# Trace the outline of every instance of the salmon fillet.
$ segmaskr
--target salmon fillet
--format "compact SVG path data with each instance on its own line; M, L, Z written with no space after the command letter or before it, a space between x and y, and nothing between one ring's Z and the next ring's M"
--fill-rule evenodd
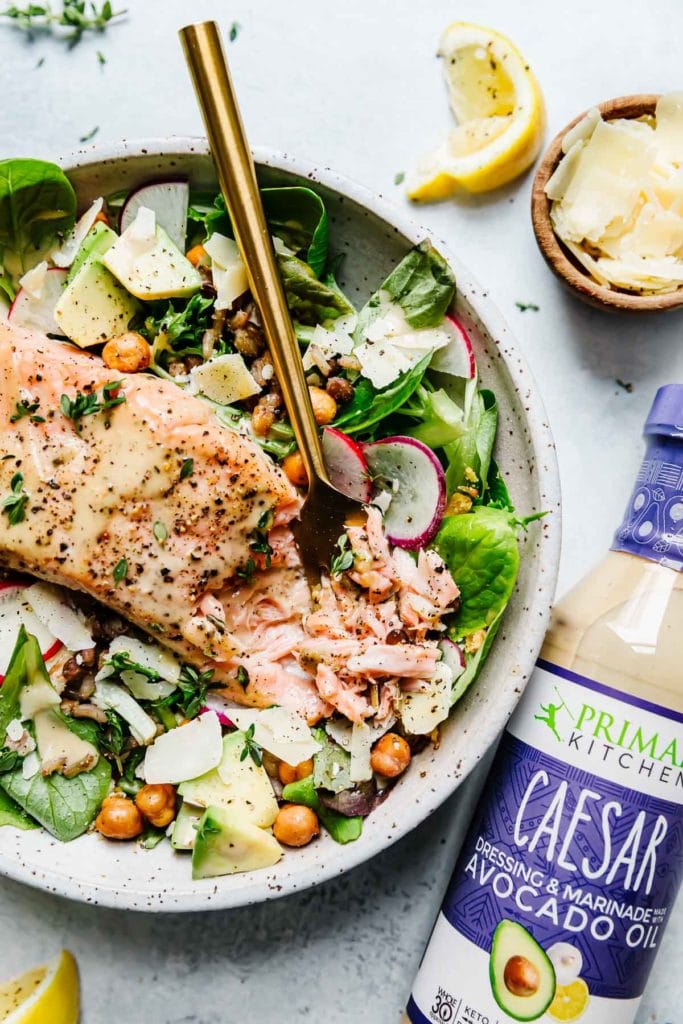
M0 516L0 564L84 592L118 612L195 665L213 664L217 678L230 682L231 695L245 703L273 703L272 685L262 695L252 686L247 694L234 684L235 657L244 651L245 634L233 635L220 598L245 582L239 576L251 555L250 545L265 513L272 511L288 589L298 560L292 534L282 528L299 510L300 498L279 468L253 442L219 425L207 403L185 393L174 384L146 374L124 376L107 368L97 357L41 335L0 324L0 501L10 495L13 480L18 494L27 496L21 520L11 525L7 507ZM101 403L103 387L119 380L124 401L112 408L72 419L59 407L63 396L95 395ZM297 691L288 702L301 701L313 717L324 707L311 681L299 678ZM309 596L305 587L298 611L290 601L282 618L305 612ZM21 415L22 404L34 412Z

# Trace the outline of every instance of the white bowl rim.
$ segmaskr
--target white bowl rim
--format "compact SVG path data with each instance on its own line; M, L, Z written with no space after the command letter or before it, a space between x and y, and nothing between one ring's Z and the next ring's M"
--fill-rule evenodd
M545 456L536 460L538 488L556 512L553 529L539 536L539 556L547 570L539 576L527 610L529 628L524 637L527 650L537 653L545 635L558 572L561 535L559 472L554 443L545 408L532 374L497 306L448 245L387 199L337 172L265 147L253 147L255 163L291 173L339 193L376 215L414 244L430 237L455 272L459 289L493 338L505 337L504 364L514 384L525 393L526 425L532 450ZM517 688L495 704L497 715L481 717L479 753L463 760L456 783L447 776L431 778L430 792L419 802L402 806L401 820L389 837L378 832L366 842L336 847L325 863L305 872L293 870L276 888L259 879L259 871L246 874L243 888L179 893L160 894L151 907L138 901L124 889L115 890L84 879L71 878L45 870L39 878L31 868L0 853L0 874L70 899L119 909L184 912L231 908L275 898L313 886L352 869L392 845L432 814L455 790L498 737L524 689L534 660L528 655L529 666ZM67 172L126 158L208 155L208 141L200 136L174 136L125 140L114 144L103 143L76 150L59 161Z

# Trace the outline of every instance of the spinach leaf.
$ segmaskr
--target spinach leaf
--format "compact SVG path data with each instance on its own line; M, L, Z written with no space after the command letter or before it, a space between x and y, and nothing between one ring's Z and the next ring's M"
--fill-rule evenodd
M515 509L505 481L501 474L495 459L491 458L487 484L487 505L506 510L513 514Z
M380 391L376 390L367 378L360 377L354 387L354 397L344 408L340 416L334 421L333 426L351 435L365 432L375 425L400 409L420 385L431 359L431 353L428 353L415 367L401 375L389 386Z
M21 767L0 776L0 787L28 814L35 819L60 841L67 842L82 834L94 819L104 798L108 792L111 779L111 767L104 757L100 756L94 768L69 778L57 773L45 777L39 772L28 780L23 778ZM76 720L63 717L70 730L80 737L97 745L98 731L95 723L82 720Z
M269 227L273 235L278 236L291 249L302 256L318 278L322 275L327 260L329 231L327 213L323 202L319 195L309 188L301 186L266 188L260 190Z
M312 730L314 738L321 744L321 750L315 753L313 760L314 764L313 780L316 788L323 788L332 792L337 793L350 788L354 785L350 777L350 754L344 750L332 740L324 729L318 728Z
M499 627L504 612L503 608L488 628L485 640L479 650L474 654L465 654L466 664L464 671L455 682L452 693L452 704L456 703L463 695L478 675L489 652Z
M455 279L444 259L428 241L424 241L409 252L387 278L361 311L355 336L357 345L364 340L368 326L386 307L387 297L400 306L408 324L415 329L438 326L442 320L455 295Z
M401 307L408 323L414 328L435 327L441 322L455 295L455 279L445 260L428 241L423 241L407 255L385 281L382 287Z
M461 485L467 482L465 471L469 468L476 473L483 485L487 482L498 421L498 412L497 401L493 392L483 389L475 396L465 430L458 439L444 446L447 460L446 481L449 495Z
M337 286L318 279L310 266L297 257L278 254L278 264L284 287L289 308L294 320L305 325L324 324L355 312L353 307Z
M12 826L24 830L34 829L38 827L37 823L13 800L0 789L0 827L5 826Z
M310 188L304 186L267 187L260 190L266 216L271 233L281 238L283 242L309 264L316 277L320 277L327 261L329 228L326 210L322 199ZM218 194L212 200L204 196L197 196L191 205L188 214L190 221L203 225L206 238L217 232L233 238L234 234L222 194Z
M0 162L0 250L5 267L13 277L17 278L38 261L47 246L73 226L76 212L76 197L73 187L62 170L54 163L31 159L9 159Z
M51 682L46 670L38 642L35 636L26 632L24 625L19 628L17 639L0 692L0 748L4 745L8 725L12 720L20 717L20 692L24 686L41 680L51 687Z
M452 628L457 640L481 628L489 627L506 605L513 591L519 566L519 554L517 540L517 528L514 518L506 511L485 506L477 506L471 513L446 517L435 540L435 546L446 563L460 589L462 605Z

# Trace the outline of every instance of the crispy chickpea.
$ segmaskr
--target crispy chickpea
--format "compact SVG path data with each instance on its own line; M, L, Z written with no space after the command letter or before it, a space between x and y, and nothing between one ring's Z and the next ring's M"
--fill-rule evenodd
M176 793L174 785L169 784L147 784L142 787L135 797L135 803L138 809L149 822L156 827L163 828L170 824L176 816Z
M315 812L306 806L293 804L286 804L280 809L273 826L273 831L276 839L285 846L300 847L306 845L320 833L319 823Z
M281 784L286 785L292 782L306 778L312 774L314 767L312 759L308 759L293 766L283 761L279 763L278 773Z
M289 481L294 485L300 487L307 486L308 480L306 471L301 454L298 449L285 457L282 463L282 468Z
M194 246L186 253L186 257L191 264L196 267L203 262L206 256L206 250L202 244L198 244Z
M151 347L143 336L134 331L128 331L111 339L105 344L102 354L103 361L107 367L125 373L134 373L146 369L151 364Z
M449 500L445 512L445 516L465 514L471 510L473 503L471 497L460 492L456 491Z
M397 777L405 771L411 761L411 753L410 748L406 740L398 734L389 732L380 738L374 746L371 755L371 766L374 771L388 778Z
M330 423L335 417L337 413L337 404L334 398L329 393L318 387L314 386L309 386L309 392L311 399L315 421L319 425L324 425Z
M270 409L262 403L258 403L255 407L252 413L252 427L255 433L260 436L266 436L275 422L276 417L274 411Z
M486 630L480 629L466 636L464 645L466 653L471 654L475 654L482 646L486 638Z
M142 833L144 829L144 825L141 813L134 802L122 794L114 793L104 799L99 813L95 821L95 827L98 832L110 839L126 840L134 838Z

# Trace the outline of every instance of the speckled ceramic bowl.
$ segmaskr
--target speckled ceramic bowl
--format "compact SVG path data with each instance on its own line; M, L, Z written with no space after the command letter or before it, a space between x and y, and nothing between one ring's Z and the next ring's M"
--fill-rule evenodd
M289 851L273 869L193 882L189 856L175 853L167 843L150 852L134 844L115 844L92 834L63 845L43 831L19 832L11 828L0 828L0 873L40 888L89 903L136 910L173 911L231 907L272 898L307 887L344 872L393 843L432 813L460 784L499 734L524 688L543 637L556 581L560 540L560 492L554 444L538 389L496 306L439 238L432 240L449 261L458 279L457 311L472 333L482 383L496 392L501 411L496 454L519 510L546 509L552 514L530 528L523 541L523 555L517 589L482 675L446 725L440 746L419 756L388 798L366 822L361 839L343 847L326 837L301 850ZM329 171L301 164L287 156L257 152L259 176L267 185L312 181L325 200L330 214L332 248L347 255L342 268L342 286L360 304L411 246L429 235L386 201ZM82 208L96 197L159 177L188 176L195 186L214 187L212 166L204 140L180 138L123 143L110 149L91 148L66 163Z

